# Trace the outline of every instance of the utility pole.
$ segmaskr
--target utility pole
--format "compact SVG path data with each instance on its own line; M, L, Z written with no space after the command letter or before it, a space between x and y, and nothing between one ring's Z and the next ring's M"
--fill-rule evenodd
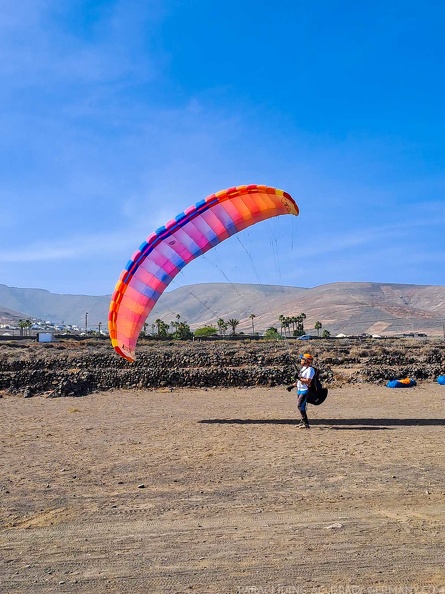
M86 312L85 315L85 333L89 332L88 331L88 312Z

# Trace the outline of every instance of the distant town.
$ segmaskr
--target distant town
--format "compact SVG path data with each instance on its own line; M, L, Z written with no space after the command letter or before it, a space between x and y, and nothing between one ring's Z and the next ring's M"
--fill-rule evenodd
M60 323L60 324L48 320L44 321L39 319L31 318L31 319L12 321L8 323L0 323L0 337L36 337L40 333L50 333L54 335L102 336L108 336L108 330L107 325L100 323L94 326L86 325L83 327L76 325Z
M235 332L235 327L229 335L224 331L219 333L216 328L211 327L212 333L202 332L211 328L198 328L192 333L187 325L189 336L177 336L173 333L168 333L169 325L163 322L164 330L161 334L155 324L150 325L152 332L148 331L148 323L141 332L141 337L152 338L177 338L190 339L195 337L221 339L236 336L240 338L277 338L288 338L300 340L306 340L326 338L346 338L357 339L372 338L377 339L394 338L428 338L427 333L415 332L409 332L388 336L377 334L363 333L359 335L353 335L342 333L332 335L326 331L321 335L308 333L297 335L286 331L285 326L279 331L275 328L270 328L264 333L254 332ZM84 327L72 324L56 323L49 320L41 320L34 318L24 320L12 321L8 323L0 323L0 339L20 339L25 338L39 340L39 335L45 335L41 342L51 341L56 337L109 337L108 327L102 323L95 325L88 325L87 319Z

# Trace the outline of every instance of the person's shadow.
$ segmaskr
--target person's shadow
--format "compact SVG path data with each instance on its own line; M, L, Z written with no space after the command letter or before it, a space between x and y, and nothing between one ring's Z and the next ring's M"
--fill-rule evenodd
M445 419L431 418L362 418L328 419L311 419L310 422L312 426L328 427L332 429L343 430L387 430L402 426L445 426ZM227 418L220 418L218 419L203 419L197 422L204 424L264 425L297 425L301 421L297 418L287 419L249 419Z

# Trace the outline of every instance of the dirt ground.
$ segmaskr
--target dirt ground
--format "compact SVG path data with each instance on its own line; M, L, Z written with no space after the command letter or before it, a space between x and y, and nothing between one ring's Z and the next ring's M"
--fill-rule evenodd
M445 387L427 381L412 389L396 390L368 385L333 389L322 407L310 407L311 431L297 429L295 397L283 388L166 390L97 393L81 398L24 398L5 394L0 400L0 592L9 594L84 593L268 593L392 594L445 593Z

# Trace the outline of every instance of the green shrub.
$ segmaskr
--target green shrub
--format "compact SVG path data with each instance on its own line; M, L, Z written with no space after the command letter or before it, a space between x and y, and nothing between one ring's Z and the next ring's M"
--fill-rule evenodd
M211 326L207 326L205 327L199 328L194 331L194 334L196 338L203 337L213 336L219 333L217 329Z

